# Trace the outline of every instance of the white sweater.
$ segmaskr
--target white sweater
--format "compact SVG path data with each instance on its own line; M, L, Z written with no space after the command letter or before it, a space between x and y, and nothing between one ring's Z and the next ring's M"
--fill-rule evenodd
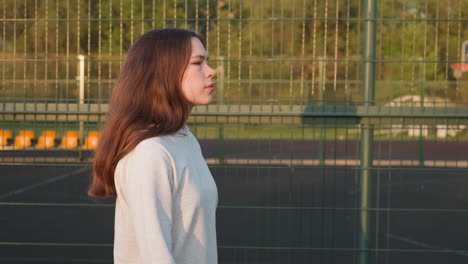
M115 218L114 251L114 263L163 264L217 264L217 249L215 215L218 199L216 185L202 155L200 147L196 139L186 126L175 134L147 139L138 144L136 148L119 161L115 171L115 183L117 191Z

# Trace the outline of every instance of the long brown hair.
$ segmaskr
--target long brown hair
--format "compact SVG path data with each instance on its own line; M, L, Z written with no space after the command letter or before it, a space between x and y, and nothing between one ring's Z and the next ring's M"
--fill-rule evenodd
M116 195L114 179L114 174L118 161L135 148L142 140L152 137L171 134L182 128L188 119L190 108L182 92L181 85L184 73L191 55L191 38L196 37L204 44L203 37L189 30L172 28L166 29L154 29L144 34L137 39L129 50L116 85L113 91L108 115L94 156L92 182L88 191L89 195L98 198L103 198Z

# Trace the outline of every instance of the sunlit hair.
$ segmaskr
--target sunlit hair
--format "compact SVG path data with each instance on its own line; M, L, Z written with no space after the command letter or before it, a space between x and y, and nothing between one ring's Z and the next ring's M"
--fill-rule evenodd
M151 137L172 134L181 129L187 121L190 109L181 87L183 76L191 55L191 38L196 37L204 44L203 37L189 30L172 28L165 29L154 29L144 34L137 39L129 50L118 80L112 94L109 113L105 122L94 158L92 182L88 192L89 195L98 198L103 198L116 195L114 179L114 173L118 161L131 151L143 140Z

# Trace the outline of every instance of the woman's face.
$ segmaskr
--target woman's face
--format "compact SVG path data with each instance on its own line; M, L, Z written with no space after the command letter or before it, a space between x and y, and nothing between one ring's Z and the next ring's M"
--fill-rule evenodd
M198 38L192 37L191 42L192 53L182 81L182 92L191 105L205 105L210 103L212 99L211 94L215 88L212 78L216 73L216 71L207 65L208 56L204 46Z

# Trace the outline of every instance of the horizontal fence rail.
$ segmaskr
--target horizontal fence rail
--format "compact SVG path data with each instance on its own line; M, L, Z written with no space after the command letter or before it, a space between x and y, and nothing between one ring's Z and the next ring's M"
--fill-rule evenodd
M334 121L324 121L328 118L342 119L338 123L345 122L351 124L363 123L378 124L434 124L457 125L468 125L468 107L430 107L408 106L393 107L389 106L342 106L338 105L324 106L280 105L223 105L198 106L194 107L189 120L194 122L239 123L295 124L320 123L329 123ZM104 121L109 109L108 104L59 104L47 103L2 103L0 107L0 113L4 121L67 121L72 122L77 121L100 122Z

